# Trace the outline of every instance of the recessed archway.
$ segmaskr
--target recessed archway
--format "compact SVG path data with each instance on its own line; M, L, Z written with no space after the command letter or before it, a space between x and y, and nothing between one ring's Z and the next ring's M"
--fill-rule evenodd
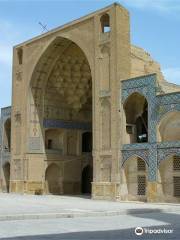
M124 185L124 188L126 185L127 192L123 194L125 194L126 195L126 199L131 200L139 200L146 201L147 195L146 196L147 177L147 171L148 167L145 160L135 155L133 155L133 156L126 160L124 164L123 163L122 174L122 181Z
M47 168L45 174L45 178L47 191L48 193L58 195L56 194L61 194L63 193L62 178L62 174L61 170L58 166L57 164L51 163Z
M63 131L59 129L47 129L45 132L45 148L47 153L52 152L62 153L63 149Z
M48 161L59 160L64 167L63 175L62 176L65 192L69 194L76 194L81 192L81 170L78 166L82 166L84 162L90 163L89 157L82 152L82 141L81 137L83 132L92 132L92 77L89 62L83 50L74 42L68 39L58 37L49 46L39 60L32 76L31 87L31 104L33 109L32 111L37 113L36 117L31 121L33 130L30 134L37 138L39 133L39 137L44 144L45 159ZM92 137L86 145L88 152L92 152L92 143L90 147L90 143ZM81 155L83 157L77 157Z
M135 92L136 93L131 94L128 98L124 104L124 110L126 122L125 123L126 128L125 131L125 138L124 143L135 143L148 142L148 103L145 97L139 93Z

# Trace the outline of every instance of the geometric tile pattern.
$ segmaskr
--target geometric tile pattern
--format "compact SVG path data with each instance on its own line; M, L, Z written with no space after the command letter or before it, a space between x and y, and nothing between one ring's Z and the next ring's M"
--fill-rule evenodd
M148 103L148 143L144 144L130 144L134 150L130 150L122 151L122 155L123 161L127 160L130 157L134 155L141 157L147 162L148 166L148 177L149 181L155 181L156 179L157 167L157 158L156 149L154 149L154 143L156 143L156 110L157 106L156 97L156 91L157 87L156 82L156 74L151 74L144 76L138 77L123 81L122 84L122 103L124 104L127 99L131 94L136 92L144 96L146 99ZM140 149L137 149L138 145ZM144 146L145 149L141 149Z
M168 112L173 111L180 111L180 92L165 94L156 96L158 91L158 87L156 81L156 74L152 74L144 76L138 77L127 80L122 81L122 104L124 104L127 99L131 94L136 92L144 96L148 103L148 143L139 143L127 144L123 145L121 150L122 154L122 166L126 160L133 156L138 156L145 160L148 166L148 181L156 181L157 177L157 169L161 161L165 159L171 155L180 155L180 141L172 142L167 142L157 143L156 131L156 127L161 118Z
M128 80L122 81L122 103L124 104L127 99L131 94L136 92L144 96L146 99L148 103L148 139L149 137L148 142L156 142L156 133L155 129L156 125L156 110L157 106L156 97L156 88L157 90L156 81L156 74L152 74L148 75L134 78Z
M158 123L167 112L176 111L180 111L180 92L175 92L177 93L171 93L163 95L161 95L157 96L158 107L157 116L157 121Z
M44 128L58 128L73 129L90 130L91 130L92 126L93 125L89 122L71 121L60 120L48 119L44 119L43 124Z
M156 145L157 147L156 143L152 143L154 144L149 144L149 161L148 176L148 180L151 181L156 181L157 177L157 150Z

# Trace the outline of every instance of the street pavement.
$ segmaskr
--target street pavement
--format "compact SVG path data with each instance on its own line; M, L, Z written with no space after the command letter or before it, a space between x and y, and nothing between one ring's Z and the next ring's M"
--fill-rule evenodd
M25 217L22 219L27 219L42 218L53 218L68 217L79 216L77 217L86 216L102 216L111 215L128 214L132 214L150 212L180 212L180 204L158 204L138 202L124 202L97 200L93 200L86 196L65 196L43 195L39 196L35 195L30 195L10 194L0 193L0 220L19 220L21 216ZM8 218L4 218L7 216Z
M180 204L158 204L134 202L118 202L94 200L84 196L37 196L29 195L7 194L0 194L0 239L24 240L63 239L118 239L122 240L131 239L180 239ZM144 232L142 235L135 235L135 227L142 227Z
M132 239L156 239L154 240L163 239L180 239L180 215L176 214L160 213L147 213L149 214L126 215L112 216L104 217L70 218L53 219L39 220L30 220L8 221L0 221L0 239L25 240L44 240L48 239L52 240L67 239L75 239L79 240L92 239L117 239L121 240ZM138 237L135 233L135 229L137 226L147 228L152 230L154 229L160 229L173 230L173 233L161 234L144 234Z

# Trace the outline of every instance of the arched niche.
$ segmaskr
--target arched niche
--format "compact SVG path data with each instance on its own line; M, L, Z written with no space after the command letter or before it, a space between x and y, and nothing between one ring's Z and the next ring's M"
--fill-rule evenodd
M125 127L124 132L125 137L124 138L124 143L127 144L135 143L148 142L148 104L147 100L144 96L137 92L134 92L127 98L123 106L124 108L124 113L125 119L124 123Z
M100 18L101 26L101 32L103 33L110 32L111 28L110 30L110 17L108 13L103 14Z
M47 193L58 195L63 193L62 178L62 171L58 165L54 163L51 163L47 168L45 173L46 189Z
M64 135L63 130L57 129L47 129L45 132L45 147L46 151L57 151L61 153L63 153L63 142L64 144L63 139Z
M3 142L4 146L4 150L10 152L11 150L11 119L9 118L5 121L4 126L4 135L3 140L4 138L4 144Z
M75 130L70 130L72 131L68 131L67 134L67 155L73 155L71 156L77 155L77 144L81 144L79 143L81 142L77 141L77 131Z
M125 198L125 199L132 200L139 200L146 201L147 195L146 189L147 185L147 178L148 166L145 160L138 156L134 155L133 156L126 160L122 168L122 185L125 190L126 188L126 192L123 193Z
M102 149L110 149L111 145L111 107L110 103L108 99L103 99L101 103L101 139Z
M158 140L159 142L170 141L180 141L180 112L178 111L174 111L166 113L160 121L157 127L157 132Z

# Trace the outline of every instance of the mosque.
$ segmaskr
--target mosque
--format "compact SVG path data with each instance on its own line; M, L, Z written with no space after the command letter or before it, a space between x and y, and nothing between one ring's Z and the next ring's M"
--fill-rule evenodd
M13 71L12 106L1 109L1 122L0 141L1 145L0 162L0 191L31 194L49 194L64 195L91 194L92 199L127 200L154 202L180 202L180 86L168 83L163 77L159 64L151 58L150 54L141 48L131 44L130 37L130 31L129 12L121 5L115 3L109 6L22 43L13 48Z

